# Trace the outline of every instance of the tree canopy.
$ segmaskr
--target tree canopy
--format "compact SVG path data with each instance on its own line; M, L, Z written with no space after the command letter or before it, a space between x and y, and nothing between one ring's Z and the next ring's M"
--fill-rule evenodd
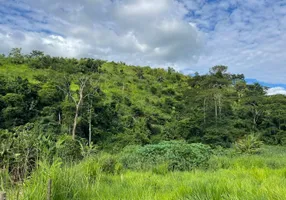
M228 147L240 138L253 133L259 133L263 141L270 144L286 144L286 97L282 95L269 96L265 95L265 88L257 83L248 85L245 81L243 74L232 74L227 72L228 67L219 65L211 68L209 74L190 76L183 75L170 68L166 70L157 68L130 66L123 63L111 62L89 58L76 59L72 58L52 57L36 50L27 55L23 55L20 48L14 48L7 58L4 54L0 59L0 129L13 133L19 127L28 124L32 124L37 133L55 136L60 136L64 134L73 134L74 138L86 139L102 148L112 151L122 148L128 144L148 144L157 143L161 141L179 139L190 143L197 142Z

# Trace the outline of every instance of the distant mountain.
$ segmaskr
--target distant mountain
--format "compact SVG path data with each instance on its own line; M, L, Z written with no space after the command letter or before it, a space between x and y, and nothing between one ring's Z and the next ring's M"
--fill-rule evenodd
M269 87L271 88L278 87L282 88L281 87L286 89L286 84L272 83L270 83L259 81L256 79L245 79L248 84L258 83L262 85L263 86Z

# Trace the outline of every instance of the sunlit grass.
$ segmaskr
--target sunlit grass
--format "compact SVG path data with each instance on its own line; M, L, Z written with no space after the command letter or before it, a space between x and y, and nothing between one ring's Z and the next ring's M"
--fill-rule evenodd
M24 78L28 79L30 83L35 83L33 84L40 83L33 77L36 75L43 74L43 71L37 70L32 70L26 65L17 65L17 67L14 66L16 65L7 64L5 64L0 67L0 74L9 77L16 77L20 76L23 78Z
M285 152L285 148L265 147L266 150L260 155L245 155L229 157L224 156L212 158L209 169L205 170L199 169L189 172L169 172L163 175L150 171L146 172L124 171L116 171L115 174L107 174L102 171L100 157L86 159L86 160L71 166L64 165L58 161L51 166L41 162L40 168L33 174L32 178L26 181L19 193L16 189L8 190L9 199L16 199L17 193L20 199L28 199L39 200L46 199L47 189L47 184L49 177L53 182L52 189L53 199L59 200L72 199L78 199L91 200L95 199L110 200L116 199L125 200L174 200L181 199L208 200L231 199L235 200L239 199L244 200L266 200L270 199L284 200L286 195L286 163ZM274 155L271 157L266 157L270 154ZM268 163L277 163L272 165ZM218 164L214 165L215 161ZM223 165L224 162L229 162ZM276 153L277 157L273 154Z
M204 200L214 199L284 199L286 195L286 188L284 187L286 183L286 169L278 169L280 170L254 168L249 170L245 169L239 169L219 170L215 172L206 171L178 172L169 173L166 175L159 175L148 172L126 172L120 175L114 175L98 174L94 177L90 177L87 170L81 166L77 166L73 168L63 168L55 172L51 177L53 181L53 199L133 199L159 199L206 199ZM47 177L43 173L35 175L27 184L24 188L23 195L24 199L46 199Z

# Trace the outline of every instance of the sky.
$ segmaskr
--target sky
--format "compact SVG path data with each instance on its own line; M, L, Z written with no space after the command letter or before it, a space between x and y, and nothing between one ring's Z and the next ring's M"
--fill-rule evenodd
M271 94L281 93L286 94L286 0L80 0L0 0L0 53L8 53L13 47L21 47L24 53L28 53L34 50L40 50L53 56L74 57L92 57L112 61L122 61L128 64L156 67L172 67L181 72L187 74L198 72L202 74L207 73L209 68L216 65L227 65L231 73L243 73L250 80L255 80L271 87Z

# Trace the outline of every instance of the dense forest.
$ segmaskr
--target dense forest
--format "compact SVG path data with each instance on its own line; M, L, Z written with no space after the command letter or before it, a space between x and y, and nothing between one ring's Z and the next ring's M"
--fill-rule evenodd
M21 55L21 49L12 49L10 56L1 55L0 62L0 110L0 128L10 136L14 134L23 127L30 132L35 132L45 137L57 137L64 134L68 134L76 138L90 139L92 143L110 150L116 150L130 144L145 144L156 143L163 140L183 139L189 142L200 142L210 144L217 144L228 147L239 138L249 133L258 133L264 142L270 144L284 144L286 137L286 97L282 95L270 96L265 96L265 89L257 83L250 85L246 84L243 74L228 74L226 66L216 66L211 68L209 74L201 75L187 76L177 72L171 68L167 70L144 67L129 66L125 64L85 58L81 59L52 57L39 51L34 51L27 55Z
M209 147L218 147L229 148L242 139L248 137L256 142L262 142L269 145L286 145L286 95L266 96L266 89L258 83L248 85L243 74L232 74L227 71L229 67L220 65L211 67L208 74L183 75L172 68L163 69L158 68L131 66L121 62L112 62L87 58L76 59L72 58L52 57L40 51L33 51L29 54L23 55L20 48L15 48L7 55L0 55L0 169L7 169L13 180L17 181L25 179L37 166L37 162L43 158L53 164L55 156L67 161L79 160L95 151L103 151L111 153L117 153L133 145L141 146L148 145L144 152L154 151L158 148L167 152L173 148L178 149L178 145L187 149L189 144L199 150L201 154L207 154ZM174 165L172 169L185 170L184 166ZM108 166L113 164L109 159Z

